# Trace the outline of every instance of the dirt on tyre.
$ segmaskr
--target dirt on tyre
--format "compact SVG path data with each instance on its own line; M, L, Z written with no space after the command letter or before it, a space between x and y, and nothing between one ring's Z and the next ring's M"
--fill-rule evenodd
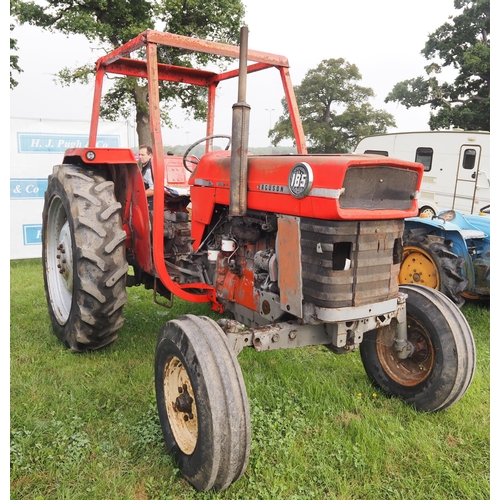
M366 333L360 347L361 358L366 372L372 383L386 393L400 398L412 405L417 411L428 412L446 409L458 401L466 392L473 378L476 361L476 352L474 339L468 323L458 307L445 296L434 289L418 285L400 286L400 291L408 295L406 303L408 340L414 351L405 359L399 359L394 348L395 328L388 326Z
M117 337L117 330L123 325L123 307L127 301L126 280L128 269L125 252L125 232L122 228L121 205L115 198L114 184L98 173L71 165L60 165L55 167L48 181L42 217L42 259L45 291L49 313L54 331L59 339L74 352L82 352L101 348L115 341Z
M215 321L207 317L188 314L166 323L159 334L155 354L155 386L159 417L167 450L173 455L182 474L199 491L224 490L239 478L246 469L249 457L251 439L249 406L243 377L235 354L229 345L226 335Z
M418 228L405 232L403 239L403 256L399 276L399 284L417 284L436 289L448 296L452 301L460 307L464 304L465 300L462 294L467 289L468 281L461 271L464 265L464 259L453 252L452 243L440 236L428 234L426 228Z

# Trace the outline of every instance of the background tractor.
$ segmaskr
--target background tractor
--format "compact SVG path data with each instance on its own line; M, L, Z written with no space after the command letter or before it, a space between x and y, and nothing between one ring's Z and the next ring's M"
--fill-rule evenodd
M404 249L399 278L401 284L415 283L437 289L446 295L460 307L467 300L489 302L490 294L490 221L489 206L482 208L479 215L462 214L453 210L442 211L432 218L415 217L406 219L403 240Z
M54 167L48 181L43 213L43 269L48 308L55 334L75 353L98 349L115 341L123 320L127 286L144 286L168 303L176 297L193 302L209 303L213 311L224 314L219 323L208 317L188 314L166 322L159 333L155 353L155 387L159 418L166 446L176 459L180 471L197 490L223 490L245 473L250 451L251 433L249 404L237 355L245 346L262 351L323 344L334 353L347 353L359 349L368 378L386 393L402 398L420 412L443 410L458 402L472 382L475 366L475 343L469 326L458 307L438 290L413 284L397 284L403 253L403 234L405 219L416 215L423 165L375 155L308 155L286 57L248 49L248 29L242 27L240 47L149 30L97 60L95 90L88 147L66 150L62 163ZM141 175L131 150L95 147L103 79L106 73L148 79L155 186L153 209L150 214ZM207 87L207 136L199 141L205 144L205 153L199 160L186 151L183 164L189 172L189 194L173 194L164 188L164 155L160 119L159 85L171 81ZM295 134L297 155L248 155L249 106L245 101L248 74L267 69L279 72ZM238 59L239 67L222 73L158 63L157 47L161 45ZM233 105L232 130L224 150L213 151L215 104L215 91L219 82L238 77L238 101ZM130 58L136 52L147 54L145 60Z

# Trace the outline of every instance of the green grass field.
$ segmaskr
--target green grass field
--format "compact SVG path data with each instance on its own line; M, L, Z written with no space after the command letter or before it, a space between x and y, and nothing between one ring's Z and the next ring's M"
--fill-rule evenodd
M224 492L198 493L186 482L165 450L155 406L153 361L156 338L163 322L187 312L216 317L205 307L176 300L173 309L165 309L153 303L152 292L139 288L128 289L125 323L115 344L98 352L76 355L68 351L53 334L47 310L40 259L12 261L10 265L10 498L14 500L77 499L135 500L156 499L305 499L478 500L490 498L490 308L469 303L462 309L473 330L477 349L477 368L471 387L462 399L446 411L429 414L417 413L403 402L376 392L367 379L358 352L339 356L322 347L259 353L245 348L239 356L250 402L253 443L248 467L243 477Z

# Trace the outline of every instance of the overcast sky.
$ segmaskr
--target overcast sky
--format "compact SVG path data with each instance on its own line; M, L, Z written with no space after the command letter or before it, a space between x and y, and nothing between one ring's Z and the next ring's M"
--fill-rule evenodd
M355 0L340 2L313 0L298 3L294 8L290 2L278 0L246 0L246 22L249 28L249 48L287 56L290 63L290 71L293 84L298 85L308 70L316 68L323 59L342 58L357 66L362 76L361 85L373 88L375 96L370 102L375 108L387 111L395 117L398 131L428 130L429 107L406 110L403 106L393 103L385 104L384 99L397 82L424 74L424 66L429 63L420 53L429 35L448 20L448 16L457 14L452 0L421 0L417 2L406 2L399 0ZM52 34L31 26L16 27L11 35L18 40L19 64L25 72L14 75L20 84L10 92L11 117L90 120L93 86L75 85L69 89L54 84L53 75L63 67L94 63L103 53L83 37ZM268 131L281 114L282 87L277 71L267 70L260 75L249 75L246 101L251 106L250 125L250 146L265 146L269 144ZM164 131L164 143L171 145L193 142L205 135L204 125L192 122L179 111L175 116L176 129ZM237 84L222 83L217 91L222 104L216 116L216 133L231 134L231 105L237 101Z

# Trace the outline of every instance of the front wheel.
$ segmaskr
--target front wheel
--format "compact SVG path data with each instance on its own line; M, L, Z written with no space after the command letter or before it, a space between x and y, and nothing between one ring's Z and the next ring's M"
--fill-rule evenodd
M212 319L188 314L166 323L159 334L155 354L155 388L160 422L167 449L174 457L182 474L199 491L215 490L220 491L228 487L244 473L248 462L250 447L250 415L245 385L236 356L230 347L224 332Z
M464 395L472 380L475 369L476 354L473 336L468 323L458 307L445 296L436 290L418 285L400 286L401 291L409 296L406 303L407 321L407 338L413 348L413 354L402 360L398 358L393 346L396 329L390 326L374 330L366 334L360 346L361 358L366 372L373 384L388 394L402 398L414 406L416 410L426 412L442 410L454 404Z
M99 174L73 165L59 165L49 178L42 217L42 259L45 290L49 313L54 331L60 340L75 353L102 348L116 340L118 329L123 325L123 307L127 301L126 282L128 267L125 255L125 232L122 228L121 207L114 196L114 184Z

